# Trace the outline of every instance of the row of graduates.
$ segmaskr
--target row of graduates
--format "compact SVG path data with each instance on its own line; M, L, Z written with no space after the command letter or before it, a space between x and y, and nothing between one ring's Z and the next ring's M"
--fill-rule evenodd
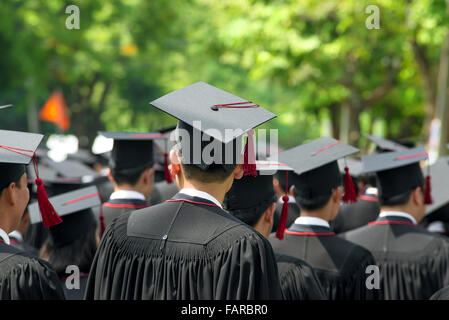
M51 202L63 221L46 229L43 225L42 206L34 203L20 219L25 226L27 215L33 224L25 233L21 249L0 242L0 291L2 299L59 299L217 299L427 299L432 296L446 298L449 282L449 240L417 225L429 211L430 189L419 163L428 157L423 148L391 149L362 158L365 173L375 173L378 194L360 194L358 201L345 163L346 157L358 153L358 149L331 138L320 138L280 153L275 157L250 163L238 164L240 153L234 152L234 162L224 163L225 154L216 154L213 163L195 162L188 152L194 138L201 140L201 151L209 144L205 131L210 127L222 131L237 127L247 131L273 118L273 114L255 104L207 84L200 82L168 94L154 101L151 105L177 118L178 127L191 133L190 139L178 139L168 158L167 150L163 151L166 182L154 183L155 141L168 138L166 133L100 133L114 139L114 146L109 158L110 176L87 182L78 162L55 164L41 156L39 167L51 172L47 179ZM0 136L0 145L11 147L0 149L1 173L20 167L20 179L26 178L22 167L31 160L15 150L36 150L42 137L23 139L23 133L3 132ZM15 211L16 222L22 205L27 203L16 174L4 180L0 208L3 217ZM80 266L81 281L79 290L67 288L67 265ZM444 184L434 190L432 211L445 209ZM440 159L433 180L438 182L449 173L447 159ZM225 147L231 145L233 150L241 150L240 135L228 140L211 135ZM371 266L379 267L379 286L368 286ZM11 243L5 231L22 230L19 222L13 225L2 225L1 238ZM251 143L246 143L244 159L251 158ZM25 242L41 250L39 260ZM197 120L203 121L201 131L192 124ZM336 234L337 229L348 232ZM9 199L20 198L19 203Z

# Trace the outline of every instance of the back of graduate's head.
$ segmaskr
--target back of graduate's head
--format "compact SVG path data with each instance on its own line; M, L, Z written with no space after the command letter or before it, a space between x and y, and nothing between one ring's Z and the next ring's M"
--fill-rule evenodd
M198 181L204 183L223 183L230 180L232 184L234 178L240 179L243 175L243 166L239 164L241 143L236 139L226 144L196 129L182 121L179 120L176 138L177 142L173 148L170 158L172 164L179 164L182 168L184 179Z
M425 182L419 163L414 163L401 167L377 172L377 181L379 196L379 202L381 206L381 210L393 210L406 212L414 216L419 222L424 216L426 207L424 190Z
M273 223L273 216L276 206L277 197L273 187L273 175L262 175L259 173L256 177L250 176L246 176L241 179L237 180L233 183L232 187L226 195L223 203L225 208L233 215L240 220L254 228L266 237L268 237L271 231Z
M312 170L306 172L296 176L292 180L292 184L294 184L294 192L295 198L301 209L301 212L315 212L326 208L326 217L322 217L333 219L338 212L342 196L341 181L341 175L336 161L333 162Z
M153 157L153 144L151 140L114 140L114 146L112 151L109 165L110 169L110 178L118 188L130 188L143 194L148 198L152 190L154 179L154 171L153 166L154 162Z

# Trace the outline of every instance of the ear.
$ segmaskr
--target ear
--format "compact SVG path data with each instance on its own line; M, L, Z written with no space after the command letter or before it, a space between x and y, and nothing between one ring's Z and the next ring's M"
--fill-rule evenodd
M290 188L289 193L289 195L294 196L295 195L295 191L293 190L295 190L295 186L293 184Z
M6 202L12 206L16 204L15 192L14 192L17 187L15 183L13 181L8 187L4 188L2 194L1 192L1 196L5 199Z
M143 180L144 183L147 184L151 182L154 174L154 168L149 168L144 171L142 176Z
M233 171L234 179L241 179L243 177L244 171L243 166L242 164L238 164L234 170Z
M424 192L422 187L416 187L412 192L411 199L412 197L412 202L416 205L420 206L424 204Z
M266 222L272 224L273 222L274 213L276 208L276 203L272 203L267 209L264 214L264 218Z
M342 193L342 188L339 186L333 191L332 196L332 201L336 203L340 203L342 199L343 194Z
M111 173L111 169L109 168L108 167L108 171L107 175L109 180L115 184L116 183Z

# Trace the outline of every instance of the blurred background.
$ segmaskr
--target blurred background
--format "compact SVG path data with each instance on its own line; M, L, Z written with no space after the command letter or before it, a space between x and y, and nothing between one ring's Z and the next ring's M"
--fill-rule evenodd
M13 104L13 108L1 111L0 128L44 133L71 134L78 137L80 147L91 148L98 130L148 131L175 124L175 120L148 106L150 101L168 92L198 81L204 81L249 100L255 101L279 116L262 127L279 128L279 145L290 147L322 135L329 135L365 149L369 141L360 137L364 134L375 134L390 139L411 141L417 144L426 144L434 154L445 154L449 136L447 108L449 53L448 3L444 0L380 0L376 1L332 0L261 1L239 0L110 0L106 1L18 0L1 0L0 8L0 105ZM72 11L65 12L70 4L79 7L79 29L67 29L67 21L73 25ZM375 11L366 12L369 5L378 7L378 28L369 28L376 20Z

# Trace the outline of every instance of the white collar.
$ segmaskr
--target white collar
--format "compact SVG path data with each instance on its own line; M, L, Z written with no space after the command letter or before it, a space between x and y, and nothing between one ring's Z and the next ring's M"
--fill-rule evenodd
M211 195L206 192L190 188L184 188L179 191L179 192L193 197L197 197L202 198L208 200L212 202L218 206L222 209L223 209L222 206L218 200Z
M113 192L110 196L110 200L121 199L136 199L146 201L146 199L144 195L139 192L132 190L120 190Z
M289 199L288 201L289 205L291 203L296 203L296 202L295 198L291 195L288 195ZM282 204L283 202L282 198L281 196L278 200L278 202Z
M23 241L23 237L21 233L19 231L15 230L11 232L8 236L17 240L21 242Z
M378 189L373 187L370 187L366 189L365 194L366 195L375 195L377 198L378 194Z
M384 211L379 214L379 218L380 217L397 216L409 219L410 220L416 225L417 225L416 219L412 216L409 214L404 212L394 211Z
M6 244L10 245L10 240L8 235L4 230L0 228L0 238L2 238Z
M301 216L295 220L295 224L310 225L322 226L325 227L330 228L330 226L328 222L323 219L315 217Z

